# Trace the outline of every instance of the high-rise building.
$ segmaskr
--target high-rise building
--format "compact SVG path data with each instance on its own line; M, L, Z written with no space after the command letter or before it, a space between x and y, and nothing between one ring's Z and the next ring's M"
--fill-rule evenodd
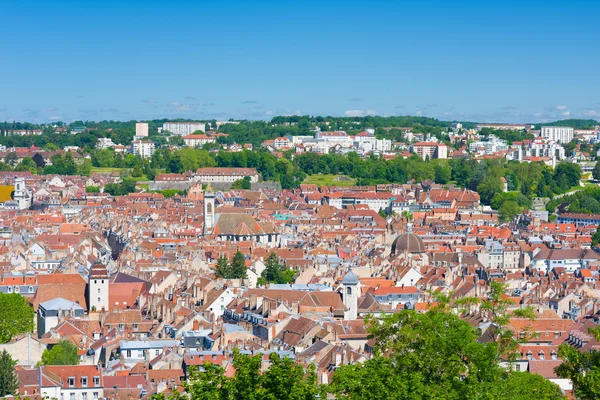
M448 147L444 143L432 142L420 142L413 144L411 148L413 152L420 156L424 161L427 157L430 159L435 159L433 158L442 159L446 159L448 154Z
M167 131L174 135L181 136L189 135L195 132L200 131L205 132L205 124L200 122L167 122L163 124L163 131Z
M155 150L155 146L153 142L149 140L138 140L140 139L132 141L131 150L132 154L139 156L143 158L148 158L153 156Z
M574 129L570 127L552 126L543 126L541 129L541 136L548 140L553 140L559 143L567 143L573 140L574 134Z
M136 123L136 137L147 137L148 135L148 123L141 122L137 122L139 123Z

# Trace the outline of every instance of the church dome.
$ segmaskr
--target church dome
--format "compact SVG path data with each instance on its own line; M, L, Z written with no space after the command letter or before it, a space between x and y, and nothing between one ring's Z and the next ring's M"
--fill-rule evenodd
M393 242L391 248L391 255L397 255L404 252L411 253L425 253L425 246L423 240L417 235L412 232L412 228L410 224L407 227L407 232L397 237Z

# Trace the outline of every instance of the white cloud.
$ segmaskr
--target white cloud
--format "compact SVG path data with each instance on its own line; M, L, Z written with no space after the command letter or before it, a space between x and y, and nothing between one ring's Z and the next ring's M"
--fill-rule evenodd
M377 115L377 111L375 110L361 110L355 109L353 110L346 110L344 113L345 116L350 117L357 117L370 116Z
M58 116L50 116L49 119L52 120L58 121L62 119L62 117Z
M424 113L420 110L418 111L417 112L416 110L415 115L420 116Z
M559 110L566 110L567 108L568 107L564 105L563 105L556 106L556 109Z
M562 113L562 116L570 116L570 112L568 111L566 111Z
M600 117L600 111L593 109L588 109L583 112L584 117L585 116L590 117Z

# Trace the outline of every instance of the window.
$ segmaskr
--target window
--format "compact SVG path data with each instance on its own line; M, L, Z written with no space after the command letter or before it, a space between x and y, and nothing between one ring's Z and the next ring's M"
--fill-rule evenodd
M131 350L127 350L126 352L126 356L129 357L131 357Z
M346 291L347 293L347 295L352 295L352 288L349 286L348 286Z
M70 393L70 400L76 400L76 394L74 393Z
M99 398L99 393L97 392L93 392L93 398L94 400L98 400Z
M70 387L74 387L75 383L75 377L68 377L68 386Z
M119 328L120 330L124 330L125 326L124 324L119 324Z
M101 301L101 299L99 296L97 299L98 303L102 302Z
M29 291L31 294L34 290L33 291L33 286L29 286Z
M88 378L86 377L81 377L81 384L83 387L87 387L88 383Z
M82 400L87 400L87 394L88 393L84 392L82 394Z
M139 324L135 323L134 322L133 327L136 331L138 329L138 325Z
M160 349L156 349L155 351L155 355L158 356L160 355Z
M93 378L94 386L95 387L99 387L100 385L100 379L99 377L95 377ZM97 394L95 391L94 395L96 396ZM96 398L98 397L93 397Z
M101 288L98 288L98 293L101 293Z

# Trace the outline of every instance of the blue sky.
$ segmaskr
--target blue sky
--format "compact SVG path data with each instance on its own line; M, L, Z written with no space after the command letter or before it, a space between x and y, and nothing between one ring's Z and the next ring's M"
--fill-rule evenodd
M0 77L0 120L43 122L82 120L175 118L215 119L234 118L269 119L275 115L300 114L323 115L422 115L448 119L508 122L533 122L575 117L600 119L600 35L597 23L600 1L351 1L225 1L94 1L0 1L2 19Z

